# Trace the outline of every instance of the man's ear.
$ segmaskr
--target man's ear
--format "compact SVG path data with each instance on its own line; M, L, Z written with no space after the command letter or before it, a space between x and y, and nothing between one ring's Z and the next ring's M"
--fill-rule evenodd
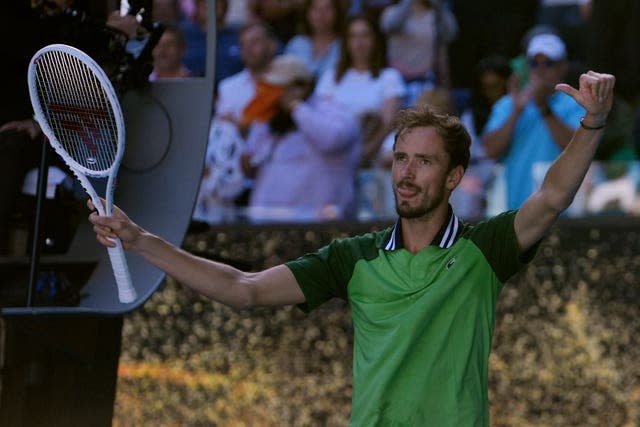
M446 181L446 186L449 191L453 191L459 184L464 174L465 170L460 164L451 169L448 173Z

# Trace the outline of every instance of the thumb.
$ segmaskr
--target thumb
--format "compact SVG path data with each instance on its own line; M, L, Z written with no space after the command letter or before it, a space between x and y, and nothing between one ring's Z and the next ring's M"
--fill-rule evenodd
M576 97L579 93L579 91L571 86L565 83L560 83L555 86L555 89L568 95L575 99L576 99Z

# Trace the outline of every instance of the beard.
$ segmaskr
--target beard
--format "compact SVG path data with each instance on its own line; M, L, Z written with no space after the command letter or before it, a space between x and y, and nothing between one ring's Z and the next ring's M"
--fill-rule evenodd
M409 187L418 191L418 195L419 197L417 205L411 205L405 201L399 202L397 192L394 191L395 206L396 212L399 217L407 219L415 219L425 217L435 210L443 201L445 197L443 192L439 192L432 197L428 197L425 193L423 189L410 183L405 181L401 181L396 186L396 187L400 186Z

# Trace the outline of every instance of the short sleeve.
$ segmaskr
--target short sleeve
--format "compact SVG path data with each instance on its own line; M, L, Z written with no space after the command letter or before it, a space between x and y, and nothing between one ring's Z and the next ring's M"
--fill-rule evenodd
M293 273L305 297L305 303L299 305L299 308L306 312L310 311L333 298L347 299L347 286L350 275L350 271L348 277L344 277L339 266L339 246L338 242L333 242L314 253L307 254L293 261L290 261L285 264Z
M380 78L382 85L382 96L383 100L395 97L404 97L407 91L405 83L401 74L395 69L391 68L387 68L382 71Z
M525 267L534 257L537 252L540 242L535 245L524 254L520 255L514 225L514 221L518 210L511 210L481 222L474 226L469 233L469 238L482 252L496 274L499 280L504 283L512 276Z

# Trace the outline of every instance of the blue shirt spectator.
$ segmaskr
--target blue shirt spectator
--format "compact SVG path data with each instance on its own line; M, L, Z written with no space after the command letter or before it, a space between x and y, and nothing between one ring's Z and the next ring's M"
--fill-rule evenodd
M537 162L549 162L556 158L563 149L555 142L538 109L534 102L529 102L522 112L515 128L510 149L499 161L505 166L505 177L507 184L507 209L514 209L519 208L527 197L534 191L534 182L532 172L532 166ZM549 98L548 103L549 107L558 118L569 127L576 128L585 111L573 99L563 93L557 92ZM494 107L484 132L489 132L502 126L509 118L514 108L513 101L509 94L499 100Z
M564 81L568 71L568 64L565 44L560 37L552 33L541 33L533 36L528 42L526 50L526 64L529 80L521 87L517 73L509 80L509 94L499 100L494 106L484 130L483 141L487 154L504 165L505 178L507 190L506 203L508 209L517 209L534 190L532 169L537 162L552 162L567 144L585 111L571 98L555 90L556 85Z

